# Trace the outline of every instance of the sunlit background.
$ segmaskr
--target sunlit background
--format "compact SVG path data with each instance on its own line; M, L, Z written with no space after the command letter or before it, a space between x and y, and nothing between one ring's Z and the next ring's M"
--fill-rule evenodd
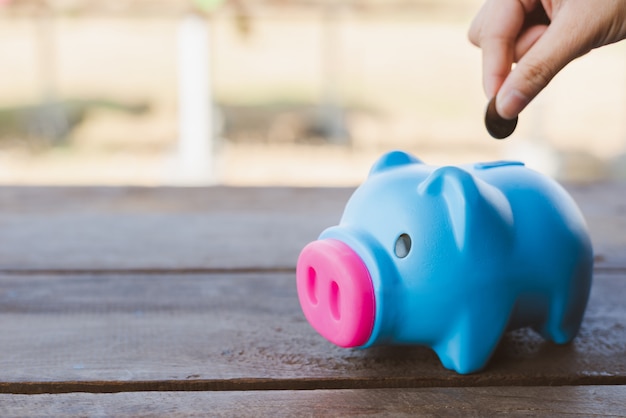
M0 0L0 184L265 185L355 185L362 181L373 161L382 153L398 147L414 153L427 162L445 164L497 159L516 159L560 179L583 181L626 178L626 42L597 50L569 65L521 116L517 131L506 141L491 140L484 128L483 117L486 101L481 88L481 52L468 42L466 32L481 0L143 0L129 1L61 0Z

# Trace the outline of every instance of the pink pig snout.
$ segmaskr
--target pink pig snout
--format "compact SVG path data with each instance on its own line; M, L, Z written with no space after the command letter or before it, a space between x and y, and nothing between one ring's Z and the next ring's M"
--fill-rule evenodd
M374 291L369 271L360 256L346 244L336 239L324 239L310 243L302 250L297 263L296 277L299 300L305 316L314 329L331 342L342 347L354 347L364 345L370 338L374 324L376 304Z

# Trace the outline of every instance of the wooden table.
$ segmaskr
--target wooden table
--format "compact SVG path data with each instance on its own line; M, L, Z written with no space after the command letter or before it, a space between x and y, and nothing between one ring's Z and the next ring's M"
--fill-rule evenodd
M568 187L588 220L596 252L595 275L591 298L581 333L572 345L559 347L546 342L528 329L507 334L485 372L463 376L444 369L432 351L425 348L387 347L358 350L336 348L314 332L301 314L295 288L294 265L301 248L327 226L336 224L351 189L249 188L0 188L0 416L189 415L207 416L402 414L481 416L494 413L566 415L626 415L626 186L615 183Z

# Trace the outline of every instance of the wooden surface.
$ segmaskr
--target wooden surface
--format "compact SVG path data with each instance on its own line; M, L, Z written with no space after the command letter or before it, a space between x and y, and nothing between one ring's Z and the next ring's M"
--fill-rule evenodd
M588 220L597 258L591 299L580 335L571 345L560 347L546 342L529 329L507 334L485 372L463 376L444 369L432 351L418 347L381 347L364 350L338 349L316 334L306 322L296 300L294 265L299 251L324 228L337 222L351 189L235 188L171 189L116 188L0 188L0 416L48 415L169 415L275 415L426 414L484 415L489 414L626 415L626 187L615 183L568 187Z
M290 391L172 392L149 392L102 394L76 393L61 395L0 395L0 417L22 417L36 411L39 416L65 416L76 417L109 415L117 417L165 415L169 417L190 416L261 417L356 416L376 416L381 415L398 417L433 416L475 417L496 416L602 417L624 415L626 411L626 388L622 386L570 386L566 387L508 387L399 389Z
M2 187L0 191L0 242L13 244L0 246L0 270L73 270L152 270L263 269L293 269L300 249L327 227L337 223L352 189L242 188L104 188L22 188ZM596 269L626 268L626 183L574 186L567 188L579 204L588 222L596 253Z

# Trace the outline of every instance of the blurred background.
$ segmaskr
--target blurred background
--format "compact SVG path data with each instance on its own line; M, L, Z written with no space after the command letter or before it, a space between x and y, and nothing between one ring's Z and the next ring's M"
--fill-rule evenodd
M371 164L383 152L398 148L412 152L428 163L445 164L497 159L516 159L560 179L583 182L626 177L626 41L593 52L569 65L520 117L517 131L506 141L491 140L483 126L486 101L481 88L481 53L467 41L466 31L482 0L124 0L0 0L0 184L204 185L356 185L364 179Z

